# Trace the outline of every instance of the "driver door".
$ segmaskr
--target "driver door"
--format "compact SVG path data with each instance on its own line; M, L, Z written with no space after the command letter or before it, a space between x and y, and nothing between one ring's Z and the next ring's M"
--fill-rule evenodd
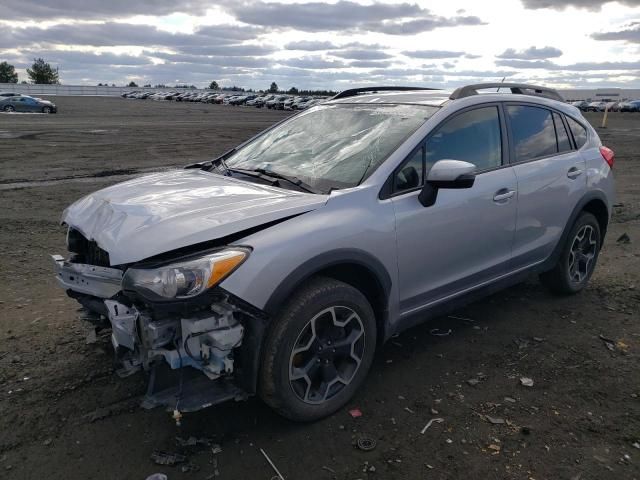
M517 183L515 174L508 162L506 133L502 109L496 104L488 104L462 111L448 118L425 139L397 170L392 198L396 219L400 308L401 316L412 314L484 284L505 274L510 260L516 225ZM475 184L469 189L440 189L433 205L425 207L417 199L431 165L442 159L463 160L477 165Z

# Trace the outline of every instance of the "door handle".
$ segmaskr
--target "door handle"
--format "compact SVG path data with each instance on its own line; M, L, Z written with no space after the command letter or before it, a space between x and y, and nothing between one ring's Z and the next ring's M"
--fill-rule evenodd
M576 167L573 167L569 169L567 173L567 177L571 179L575 179L576 178L582 174L582 170Z
M494 202L503 202L511 198L515 195L515 191L513 190L509 190L505 188L498 191L496 193L493 198Z

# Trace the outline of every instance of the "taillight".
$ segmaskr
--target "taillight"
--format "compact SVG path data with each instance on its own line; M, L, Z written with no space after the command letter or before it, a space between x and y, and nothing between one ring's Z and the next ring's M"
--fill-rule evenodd
M601 154L603 158L610 167L612 168L614 164L615 159L615 155L614 151L609 148L605 146L601 146L599 149Z

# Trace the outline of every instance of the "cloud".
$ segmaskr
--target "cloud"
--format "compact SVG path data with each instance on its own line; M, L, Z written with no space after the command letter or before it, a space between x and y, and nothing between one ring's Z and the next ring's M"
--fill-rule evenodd
M627 26L628 28L618 31L612 31L592 34L591 37L596 40L603 41L609 41L618 40L625 41L631 43L640 43L640 22L634 22Z
M530 61L513 59L497 60L496 65L520 69L542 69L554 71L560 70L565 71L583 71L608 70L612 71L621 70L631 70L640 69L640 61L632 62L582 62L566 65L560 65L548 60Z
M181 53L205 56L251 56L255 57L268 55L276 51L276 48L266 45L243 44L239 45L222 45L218 46L212 45L186 45L174 48Z
M291 42L287 44L283 47L288 50L295 50L314 51L335 49L340 48L331 42L325 41L304 41Z
M136 56L132 55L108 53L109 52L99 53L63 50L21 50L19 54L15 55L13 58L16 63L21 66L30 66L34 58L40 57L45 58L47 62L63 70L76 65L117 66L147 66L153 63L147 56Z
M385 21L380 24L367 24L364 29L370 31L383 33L391 35L414 35L420 33L434 30L438 28L462 26L487 25L479 17L471 16L446 18L438 16L431 16L429 17L406 21Z
M460 58L459 57L465 56L465 52L457 51L435 50L415 50L413 51L405 51L401 52L402 54L412 58L431 59Z
M546 59L560 57L563 53L562 51L554 47L547 46L540 48L533 46L523 50L517 51L512 48L506 49L503 53L496 56L497 58L508 59L533 60Z
M319 56L314 56L310 57L305 57L281 61L281 64L291 67L316 70L317 69L333 69L342 68L346 66L345 62L337 60L327 60Z
M385 68L389 67L392 63L391 61L383 60L356 60L350 62L349 65L350 67L361 68Z
M92 23L58 24L47 28L35 27L15 28L9 27L7 36L14 47L36 44L48 44L94 46L151 46L178 47L188 45L226 45L254 39L264 30L253 27L245 27L228 25L205 26L196 30L194 34L172 33L158 29L153 26L114 22Z
M85 19L123 18L138 15L147 15L152 14L157 16L180 12L187 12L191 14L202 14L211 6L211 2L206 0L182 0L178 2L174 0L138 0L134 1L126 0L2 0L2 19L20 19L24 20L43 19L49 20L62 18Z
M603 5L615 1L624 5L632 7L640 6L640 0L522 0L523 6L528 9L545 9L547 8L559 10L563 10L568 7L572 7L597 11L600 10Z
M228 2L222 7L241 22L272 28L290 28L308 32L356 30L385 33L395 35L405 35L447 27L462 25L477 25L483 23L478 17L464 16L444 17L436 15L414 3L388 3L374 2L368 5L364 5L348 0L340 0L336 3L314 2L306 3L250 2Z
M377 60L388 59L392 56L380 50L372 49L344 49L346 50L335 51L331 52L331 55L346 59L363 60Z

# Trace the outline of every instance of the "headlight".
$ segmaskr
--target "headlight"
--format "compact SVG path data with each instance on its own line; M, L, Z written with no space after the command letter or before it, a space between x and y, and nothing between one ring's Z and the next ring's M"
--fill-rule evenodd
M149 298L149 292L164 299L181 299L193 297L216 285L233 272L249 256L249 250L240 248L232 248L208 254L199 258L148 269L140 268L131 268L127 270L122 281L123 289L135 291Z

